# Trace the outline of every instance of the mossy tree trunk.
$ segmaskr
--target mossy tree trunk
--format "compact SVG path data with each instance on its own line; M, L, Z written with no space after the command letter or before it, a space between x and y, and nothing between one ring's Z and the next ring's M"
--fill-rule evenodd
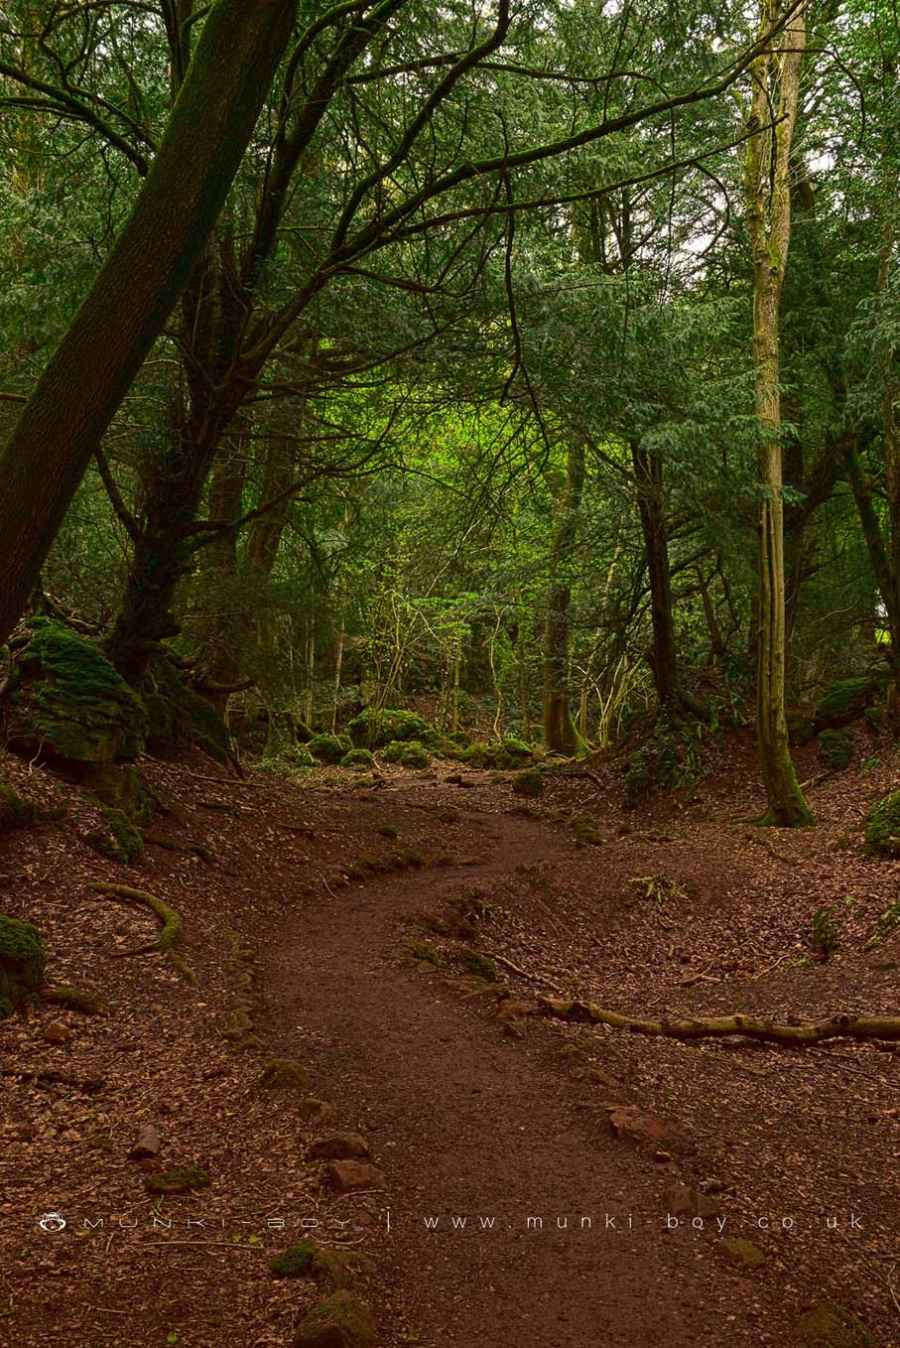
M650 586L652 631L652 669L660 710L665 711L675 703L677 692L677 672L670 568L663 485L663 466L659 455L647 451L637 442L632 442L630 448Z
M216 0L208 14L158 152L121 235L25 407L0 463L0 642L10 635L26 604L42 564L92 456L194 270L222 208L292 31L297 0Z
M554 519L549 561L550 575L544 631L543 652L544 687L543 696L544 741L548 750L573 755L582 744L572 716L569 676L570 613L571 595L570 585L566 577L571 567L571 554L576 540L585 473L585 455L583 446L573 440L568 449L565 472L547 474L548 484L554 497Z
M792 15L782 31L752 64L751 124L763 129L748 142L745 185L746 210L752 253L754 290L753 339L752 346L760 439L758 462L761 496L760 523L757 658L757 733L761 770L769 807L768 819L781 827L811 823L812 816L801 791L790 755L785 707L786 629L780 379L780 302L787 261L791 218L790 183L791 146L798 107L805 24L802 10ZM761 32L766 32L779 17L780 0L761 0Z

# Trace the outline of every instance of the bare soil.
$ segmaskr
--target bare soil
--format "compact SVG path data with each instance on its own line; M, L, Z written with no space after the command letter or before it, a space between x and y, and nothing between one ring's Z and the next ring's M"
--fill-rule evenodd
M151 846L132 868L103 861L83 841L98 821L91 804L41 770L4 762L3 773L34 800L68 807L67 818L0 839L0 911L36 922L48 942L50 982L92 987L104 996L108 1014L88 1017L46 1001L0 1026L0 1344L287 1346L319 1292L310 1281L272 1278L268 1260L305 1232L366 1255L361 1290L374 1303L382 1345L554 1348L797 1344L805 1309L829 1300L858 1313L877 1348L900 1345L898 1054L845 1041L794 1051L733 1040L684 1044L545 1020L528 1012L538 994L558 989L630 1013L756 1011L787 1019L858 1010L896 1014L900 934L870 944L880 916L897 898L898 863L869 856L861 842L866 806L896 784L897 761L860 733L859 770L819 780L810 793L820 823L813 831L758 830L749 821L762 810L749 740L736 735L712 752L709 777L628 814L614 761L575 778L553 773L544 797L522 806L507 777L481 773L390 773L374 789L335 769L292 782L257 773L243 783L223 778L205 761L141 764L169 811L150 831L204 853ZM99 897L90 886L98 878L151 890L181 911L191 984L161 957L128 955L155 931L153 914ZM380 1172L363 1192L335 1194L308 1144L336 1128L362 1132ZM189 1164L205 1169L209 1188L161 1199L146 1188L151 1175ZM293 1059L309 1079L304 1089L265 1090L259 1079L272 1059ZM838 947L825 963L810 948L812 913L826 906L835 917ZM654 1121L646 1140L616 1136L614 1107L631 1106ZM160 1134L157 1158L127 1159L139 1127L151 1122ZM750 1240L763 1261L748 1267L726 1242ZM599 842L583 846L573 825L586 816ZM801 776L820 776L811 751L799 757Z

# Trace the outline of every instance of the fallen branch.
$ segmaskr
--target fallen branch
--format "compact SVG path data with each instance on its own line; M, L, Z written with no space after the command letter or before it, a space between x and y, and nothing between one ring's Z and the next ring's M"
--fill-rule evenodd
M148 953L168 953L180 939L182 924L181 915L163 901L150 893L124 885L104 882L94 882L92 887L97 892L105 896L130 904L141 904L150 908L163 924L156 939L133 950L117 953L115 957L133 956Z
M850 1038L860 1040L900 1040L900 1017L867 1017L839 1014L818 1023L779 1024L738 1013L725 1016L705 1018L646 1020L630 1017L583 1001L538 997L535 1014L578 1023L603 1024L641 1035L688 1040L715 1037L742 1036L756 1040L793 1045L813 1044L837 1038Z
M559 985L547 978L537 974L532 974L518 966L508 959L500 955L483 952L477 952L483 957L496 963L527 980L550 988L557 992L561 991Z
M747 831L744 835L745 839L762 847L775 859L784 865L793 866L797 864L796 860L780 852L765 838L756 833Z

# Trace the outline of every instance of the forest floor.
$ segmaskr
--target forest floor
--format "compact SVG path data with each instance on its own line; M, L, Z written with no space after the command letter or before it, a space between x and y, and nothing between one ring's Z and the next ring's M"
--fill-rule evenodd
M426 774L390 770L374 788L339 770L318 770L299 782L257 773L236 782L202 760L141 763L166 808L140 861L129 868L102 860L84 841L98 821L90 802L40 769L4 761L3 775L34 801L67 805L68 816L0 840L0 911L36 922L49 948L48 980L98 991L106 1014L87 1016L48 1002L0 1025L0 1343L285 1348L321 1292L311 1280L273 1278L268 1261L303 1234L362 1255L353 1276L375 1309L382 1348L591 1348L834 1344L900 1348L899 1052L840 1040L801 1050L730 1040L687 1044L526 1015L539 994L559 990L630 1014L755 1012L783 1019L855 1011L896 1014L900 933L871 943L880 915L896 901L900 863L867 855L861 825L868 805L897 783L898 759L859 732L859 770L830 775L810 788L819 826L791 833L751 826L762 810L750 738L733 734L712 750L706 778L627 813L615 761L573 777L551 772L544 796L526 804L512 794L511 777L438 764ZM155 933L154 915L97 894L97 879L147 889L180 910L190 983L159 955L128 955ZM336 1131L363 1134L375 1168L342 1194L346 1173L308 1155L311 1143ZM160 1198L147 1190L154 1175L194 1164L209 1173L208 1188ZM839 945L826 963L810 950L812 914L831 908ZM289 1058L301 1080L272 1090L265 1067ZM158 1130L158 1155L128 1159L141 1126ZM841 1308L844 1337L823 1338L828 1303ZM801 777L821 776L813 747L797 755Z

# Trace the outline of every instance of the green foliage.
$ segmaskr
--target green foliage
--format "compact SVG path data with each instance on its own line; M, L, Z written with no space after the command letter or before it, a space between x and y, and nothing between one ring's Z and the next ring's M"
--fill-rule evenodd
M331 765L336 765L350 752L353 746L348 736L325 733L320 733L309 740L306 747L308 752L319 762Z
M874 851L891 855L900 854L900 791L889 793L870 809L867 817L865 836L867 845Z
M873 673L839 680L832 684L822 696L815 710L815 723L820 728L844 725L862 716L885 687L886 676L882 673Z
M0 914L0 1017L8 1016L25 998L39 989L43 981L46 956L40 935L34 925Z
M30 640L17 659L14 674L14 687L9 700L8 731L13 745L32 752L42 751L77 763L103 763L132 759L143 750L148 727L147 712L140 698L118 674L97 645L58 622L42 618L33 618Z
M822 731L818 738L819 754L829 767L838 770L846 769L849 765L853 754L853 741L850 735L843 731L833 729Z

